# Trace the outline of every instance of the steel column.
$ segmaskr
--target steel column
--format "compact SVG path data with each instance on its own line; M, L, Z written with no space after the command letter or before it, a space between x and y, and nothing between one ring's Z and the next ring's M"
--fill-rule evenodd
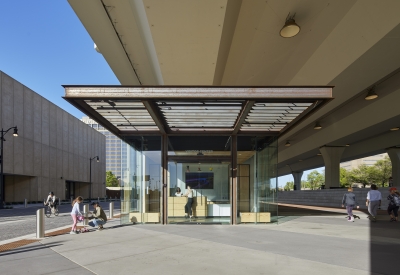
M168 213L167 209L168 203L168 190L167 186L168 174L168 139L167 135L162 135L162 142L161 153L162 161L161 159L162 175L162 224L167 224L168 222Z
M231 140L232 144L231 145L232 150L231 151L231 155L232 159L231 164L231 186L230 190L231 200L231 224L233 225L237 224L237 137L238 136L234 135Z

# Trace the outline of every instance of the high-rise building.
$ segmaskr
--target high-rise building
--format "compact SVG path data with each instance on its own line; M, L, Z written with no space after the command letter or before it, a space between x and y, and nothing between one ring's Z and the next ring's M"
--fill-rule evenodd
M126 163L127 154L127 150L126 143L110 132L102 126L92 119L88 117L83 117L81 120L88 125L94 129L106 136L106 171L111 171L117 178L121 178L122 174L122 167L124 167L124 160Z

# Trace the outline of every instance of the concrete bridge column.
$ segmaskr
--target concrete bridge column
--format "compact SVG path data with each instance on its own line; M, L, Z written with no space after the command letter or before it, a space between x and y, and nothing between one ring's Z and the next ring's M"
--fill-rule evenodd
M301 180L303 173L303 171L298 172L297 170L296 172L292 172L292 173L294 180L294 190L301 190Z
M392 165L392 170L393 186L400 186L400 148L390 148L386 150L390 158Z
M345 147L334 147L324 146L319 149L323 157L325 165L325 188L328 189L331 187L339 187L340 185L340 162L343 151L344 153Z

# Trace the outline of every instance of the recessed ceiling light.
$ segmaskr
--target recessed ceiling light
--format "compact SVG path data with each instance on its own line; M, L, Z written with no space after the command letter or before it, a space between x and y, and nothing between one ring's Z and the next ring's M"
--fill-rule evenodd
M399 127L394 127L389 130L393 131L396 131L400 129Z
M285 145L287 147L291 146L290 142L288 140Z
M320 153L318 153L317 156L322 156L322 154Z
M344 145L347 147L348 147L351 145L349 144Z

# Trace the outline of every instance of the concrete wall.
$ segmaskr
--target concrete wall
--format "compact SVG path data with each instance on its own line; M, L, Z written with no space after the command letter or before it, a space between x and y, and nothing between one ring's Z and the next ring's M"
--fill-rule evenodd
M328 189L324 190L312 190L290 191L282 191L278 192L278 202L281 203L291 204L308 205L316 206L335 207L341 207L342 200L343 196L347 191L347 189ZM366 205L365 205L367 194L370 189L368 188L355 188L353 192L356 196L356 199L361 209L366 209ZM382 195L382 209L387 209L388 203L387 197L389 194L389 188L378 188Z
M65 199L65 180L77 182L89 182L89 158L99 155L100 160L99 164L93 159L92 166L92 197L103 197L105 193L105 136L90 127L4 73L0 71L0 127L7 129L14 126L18 127L18 137L13 137L12 130L5 136L4 149L4 172L7 176L5 180L5 202L22 201L26 198L30 200L41 200L46 197L49 191L53 191L60 198Z

